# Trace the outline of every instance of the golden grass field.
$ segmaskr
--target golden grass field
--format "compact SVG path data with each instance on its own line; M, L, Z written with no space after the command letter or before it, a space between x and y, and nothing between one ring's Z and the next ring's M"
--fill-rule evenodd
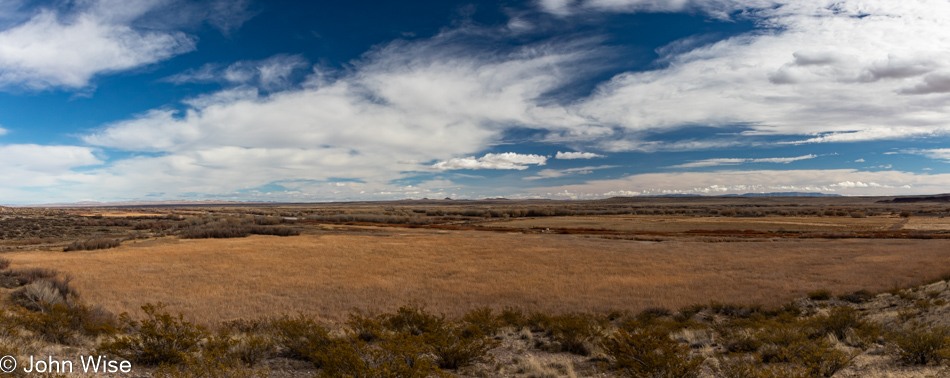
M862 218L840 217L729 217L695 217L652 215L604 215L602 216L574 216L552 217L505 220L494 220L481 223L482 226L495 227L530 228L593 228L620 231L666 232L684 232L694 230L750 230L766 232L787 231L814 232L884 231L907 219L896 216L878 216ZM933 230L938 229L950 229L950 218L912 218L905 227L921 225L921 229Z
M163 302L201 324L214 325L222 320L303 312L338 321L353 308L390 311L411 301L420 301L433 310L456 316L476 306L514 307L551 312L637 310L653 306L672 308L714 300L747 304L781 305L819 288L841 293L862 289L880 291L938 277L950 271L950 240L823 239L709 243L685 239L655 243L564 235L383 228L342 227L325 231L313 230L295 237L254 236L235 239L182 240L171 238L125 243L117 249L75 252L34 251L4 253L15 267L49 267L70 275L88 303L99 304L115 312L133 311L146 302ZM900 218L846 219L862 226L888 227ZM543 225L560 220L550 218L511 221ZM807 218L807 223L824 222L826 218ZM732 220L712 218L722 225ZM769 221L795 221L793 217Z

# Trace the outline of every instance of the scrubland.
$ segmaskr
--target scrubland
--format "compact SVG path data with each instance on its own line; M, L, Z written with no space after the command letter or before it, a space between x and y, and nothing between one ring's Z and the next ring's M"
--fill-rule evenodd
M161 376L491 376L778 377L944 377L950 352L949 256L950 206L939 202L882 202L887 198L660 199L565 202L543 201L403 201L383 203L55 209L5 208L0 215L0 295L0 355L99 353L134 362L137 374Z

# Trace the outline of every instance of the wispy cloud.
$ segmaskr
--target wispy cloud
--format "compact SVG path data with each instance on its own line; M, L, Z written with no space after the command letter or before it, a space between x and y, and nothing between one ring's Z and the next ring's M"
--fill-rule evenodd
M670 168L692 168L718 166L737 165L755 163L780 163L787 164L796 161L811 159L816 158L817 155L810 154L796 157L762 158L719 158L699 160L669 167Z
M455 170L468 169L472 170L483 169L518 170L525 170L531 165L545 165L547 158L546 156L530 154L509 153L490 153L478 158L472 157L455 158L435 163L430 167L439 170Z
M615 168L619 166L611 165L603 165L599 166L594 166L574 168L564 169L543 169L533 176L524 177L525 180L534 180L556 178L577 174L584 175L593 173L595 170Z
M558 151L555 156L555 159L567 160L576 159L583 159L602 158L606 156L594 153L586 152L564 152Z
M161 79L164 81L176 84L217 82L222 84L241 85L252 85L270 91L284 89L292 84L292 76L295 71L309 67L309 62L300 55L279 54L263 60L241 61L232 64L225 67L219 64L210 63L204 65L197 69L192 69Z
M924 156L928 158L937 160L941 160L945 162L950 162L950 148L943 148L941 149L909 149L903 150L900 152L911 154L919 155Z

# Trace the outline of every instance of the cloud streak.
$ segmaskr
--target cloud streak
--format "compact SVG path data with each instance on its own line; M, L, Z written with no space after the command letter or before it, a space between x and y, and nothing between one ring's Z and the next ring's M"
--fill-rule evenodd
M542 155L509 153L490 153L478 158L473 157L455 158L445 161L440 161L430 167L437 170L461 170L466 169L470 170L485 169L514 170L525 170L531 165L545 165L548 158Z
M795 157L765 158L722 158L706 159L678 165L672 166L669 168L694 168L718 166L758 163L779 163L786 164L797 161L812 159L817 157L817 155L811 154Z

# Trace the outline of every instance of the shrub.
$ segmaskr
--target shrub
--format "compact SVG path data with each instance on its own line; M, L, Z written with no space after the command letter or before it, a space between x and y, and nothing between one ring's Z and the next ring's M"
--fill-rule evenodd
M889 341L888 351L903 363L913 365L925 365L931 363L939 363L950 358L950 327L936 326L928 329L919 323L915 323L903 329L889 333L888 337Z
M395 314L390 314L386 315L383 324L392 331L399 333L408 333L416 336L437 331L445 324L445 316L441 315L437 316L426 312L423 306L416 304L409 305L400 307Z
M703 358L689 359L689 348L671 339L665 330L658 328L651 329L637 329L631 332L621 329L617 333L601 342L602 347L622 375L633 377L679 378L698 377Z
M366 342L372 342L382 339L388 331L384 323L385 319L385 315L372 315L364 314L359 311L354 311L349 314L345 323L357 339Z
M823 290L818 290L810 292L807 295L808 298L812 300L828 300L832 298L832 293L828 290L821 289Z
M643 310L636 316L637 320L645 322L652 321L659 318L669 316L673 314L671 310L661 307L651 307Z
M117 247L121 244L121 239L99 238L95 238L82 241L75 241L64 248L64 252L87 250L92 250L107 249Z
M912 216L912 212L910 211L906 211L906 210L900 212L899 216L904 218L908 218Z
M45 305L42 312L22 311L18 314L19 323L25 328L47 341L62 344L75 344L80 341L79 336L83 335L95 337L101 335L114 333L116 329L116 319L112 314L99 307L90 308L83 304L68 305L63 302L50 305Z
M140 321L133 321L128 313L124 313L119 316L119 321L123 326L125 333L106 341L99 345L98 352L127 359L133 362L145 365L176 364L184 362L187 354L195 350L201 340L208 335L202 327L185 322L181 313L176 317L162 311L165 306L161 303L154 305L149 303L141 307L146 317Z
M295 317L284 316L272 322L271 327L276 343L282 350L283 356L290 358L311 361L315 366L320 367L326 362L322 359L328 349L333 348L337 342L329 334L329 330L320 324L310 316L300 314Z
M864 303L874 298L874 295L870 292L866 290L860 290L850 293L839 296L839 298L852 303L858 303L856 304Z
M491 360L488 351L498 345L498 342L485 336L478 326L470 324L466 325L450 323L446 323L435 332L424 334L424 341L435 357L435 361L440 368L453 370L470 365L477 362L487 362Z
M14 291L10 296L12 302L18 305L34 311L44 311L49 306L60 304L68 304L78 297L78 292L69 285L70 277L63 278L65 279L46 278L32 282Z
M321 376L332 377L353 377L357 378L384 377L396 377L423 378L436 375L440 372L434 361L428 354L425 346L420 337L406 333L402 333L373 344L356 339L341 340L311 358L325 361Z
M590 355L592 347L600 337L602 326L598 320L593 315L587 314L565 314L551 317L545 329L551 337L561 345L561 349L574 354L586 356Z
M296 236L300 234L299 230L289 227L250 227L249 231L251 234L260 235L283 236Z
M486 336L491 336L497 333L499 329L503 327L506 323L500 316L496 316L491 308L487 307L473 309L464 315L461 320L475 326Z
M11 261L10 260L6 258L0 257L0 270L6 269L11 265Z

